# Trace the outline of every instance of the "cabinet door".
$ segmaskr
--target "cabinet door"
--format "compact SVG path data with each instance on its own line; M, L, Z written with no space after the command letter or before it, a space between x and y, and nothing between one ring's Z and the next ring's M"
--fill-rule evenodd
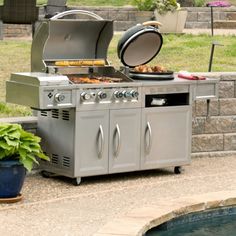
M75 176L84 176L102 174L108 173L108 135L109 115L108 111L91 111L89 112L77 112L76 122L75 153Z
M190 159L191 141L191 110L189 106L180 106L176 107L171 107L149 108L143 109L142 122L141 156L141 169L149 169L161 167L165 167L176 166L185 164L189 163Z
M109 172L112 173L128 171L137 170L140 168L140 139L141 113L141 109L123 109L121 110L114 110L110 111L110 134L109 157Z

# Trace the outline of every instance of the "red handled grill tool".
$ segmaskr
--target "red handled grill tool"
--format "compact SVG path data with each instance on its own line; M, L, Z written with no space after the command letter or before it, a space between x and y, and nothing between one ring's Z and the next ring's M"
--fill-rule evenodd
M186 71L182 71L178 73L178 78L180 78L190 80L205 80L207 79L203 76L199 76L193 75L190 73Z

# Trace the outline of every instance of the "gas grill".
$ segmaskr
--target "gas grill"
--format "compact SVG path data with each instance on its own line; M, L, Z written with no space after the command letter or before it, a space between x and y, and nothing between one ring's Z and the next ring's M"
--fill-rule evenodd
M38 120L38 135L42 137L42 143L44 151L50 158L50 162L41 162L43 176L60 175L72 178L74 184L79 185L81 177L166 167L175 167L175 172L180 173L180 166L190 164L191 142L192 101L197 98L208 99L217 97L218 88L217 80L193 81L177 79L162 81L156 81L134 80L129 77L129 73L123 73L111 66L107 59L107 50L113 35L113 22L106 20L90 12L75 10L61 13L40 25L33 39L31 55L31 73L13 73L6 86L7 93L6 98L7 102L29 106L37 112ZM60 18L72 14L85 14L95 19L84 20Z

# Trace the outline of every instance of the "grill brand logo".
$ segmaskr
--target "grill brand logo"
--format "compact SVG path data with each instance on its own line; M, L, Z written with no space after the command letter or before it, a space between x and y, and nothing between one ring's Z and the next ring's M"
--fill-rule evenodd
M49 98L51 99L53 96L54 95L50 92L48 95Z

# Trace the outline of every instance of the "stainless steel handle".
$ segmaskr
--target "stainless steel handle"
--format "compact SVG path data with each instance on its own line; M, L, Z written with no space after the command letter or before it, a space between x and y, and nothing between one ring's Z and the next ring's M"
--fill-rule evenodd
M118 137L118 143L116 148L114 152L114 157L115 157L117 158L119 154L121 145L121 136L120 129L118 124L116 124L116 127L114 132L113 141L115 144L115 138L117 133Z
M58 14L50 18L50 20L56 20L63 17L68 15L72 15L77 14L90 16L98 20L103 20L103 18L96 14L92 12L83 10L68 10L70 11L65 11Z
M104 142L105 144L104 140L105 142L104 138L104 134L102 125L99 126L98 141L98 145L99 143L99 139L101 136L101 144L98 148L99 152L98 150L98 158L102 158L104 150Z
M145 149L147 154L149 154L151 150L152 144L152 131L151 126L149 122L147 122L147 126L145 134L145 142L146 146L145 144L146 148ZM149 135L149 142L147 143L146 135L148 131Z

